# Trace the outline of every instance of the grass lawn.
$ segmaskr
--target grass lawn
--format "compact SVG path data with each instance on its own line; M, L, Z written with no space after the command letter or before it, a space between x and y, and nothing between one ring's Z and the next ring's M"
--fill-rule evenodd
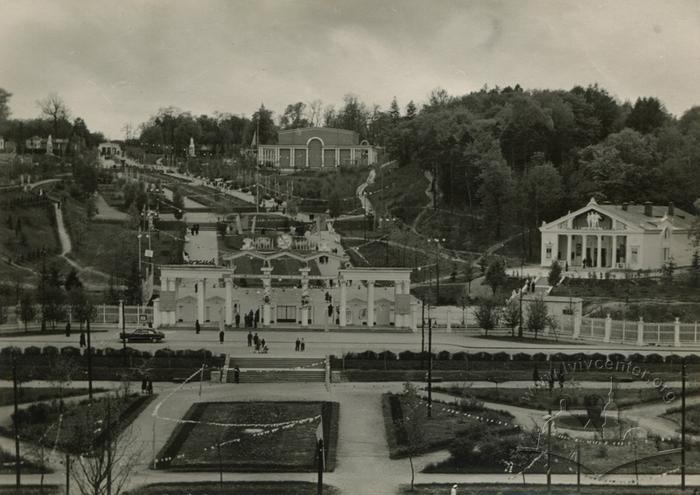
M172 458L172 461L160 463L156 467L189 470L217 471L221 462L225 471L259 471L306 472L315 470L315 433L323 415L324 419L324 435L328 444L327 470L333 470L337 435L337 404L328 402L214 402L194 404L188 411L184 418L200 422L179 424L159 454L158 458ZM219 426L206 423L236 424L241 426ZM219 457L218 444L222 444Z
M19 423L23 438L36 443L42 443L47 446L53 448L55 440L58 448L70 452L82 452L82 443L85 439L83 433L86 428L94 428L94 425L101 421L105 422L107 417L111 418L113 430L123 431L156 396L142 396L133 394L125 399L119 398L108 401L106 397L95 398L91 406L87 400L65 404L61 422L61 410L59 404L42 403L29 406L20 410Z
M558 410L562 400L572 409L584 409L584 396L593 395L607 398L610 388L601 386L600 388L582 388L566 384L562 390L557 384L551 394L546 387L536 388L480 388L460 387L433 387L433 390L447 393L459 398L472 398L500 404L511 405L533 409L546 410L550 408ZM662 400L662 395L653 386L635 389L619 388L614 392L614 402L618 409L643 403ZM700 389L692 390L697 393Z
M679 495L687 493L677 488L647 486L639 487L627 487L618 485L610 486L583 486L579 492L575 487L553 486L550 492L545 485L530 485L526 486L518 485L494 485L480 484L468 485L464 484L459 486L458 495L591 495ZM410 486L405 485L400 488L398 495L449 495L452 484L421 484L415 486L415 490L411 490Z
M562 342L555 339L542 337L538 338L530 337L524 335L522 338L515 336L515 337L508 335L484 335L477 338L498 341L516 342L532 344L556 344ZM566 344L569 345L588 345L583 342L571 341L570 343L567 339Z
M0 450L0 474L10 474L15 472L15 464L14 466L15 458L14 453L10 453L1 449ZM43 472L47 473L51 471L38 465L31 461L29 461L21 455L22 462L21 467L22 473L29 474L39 474ZM0 493L2 493L1 489Z
M18 392L18 403L25 403L43 401L58 398L61 392L57 387L42 387L38 388L30 387L21 387ZM4 406L13 404L13 391L12 387L0 387L0 406ZM88 391L84 388L64 388L62 392L64 398L72 396L83 395L87 395Z
M695 435L700 435L700 404L686 407L686 432ZM672 408L671 407L663 417L674 422L678 425L677 429L680 433L681 417L680 406Z
M471 417L450 413L444 408L459 409L459 406L448 405L433 401L432 419L427 417L427 402L421 399L421 407L425 412L418 427L423 431L423 441L417 450L423 453L431 452L443 449L450 445L454 439L466 433L475 428L487 428L492 432L497 433L501 432L512 431L512 426L496 426ZM411 405L405 401L411 400L402 394L385 393L382 397L382 409L391 458L406 457L406 433L398 423L404 418L404 411L409 410ZM469 405L462 410L491 420L511 422L512 416L506 412L486 409L476 404Z
M16 488L13 484L12 486L0 486L0 495L51 495L64 493L63 487L52 485L44 485L43 487L35 486L22 486L18 492Z
M700 303L700 288L691 287L678 276L673 283L667 284L656 278L640 278L616 280L586 279L566 279L563 283L552 290L551 295L570 297L581 297L585 299L594 299L598 300L605 299L623 301L627 299L631 301L642 299L670 300L682 302L691 302Z
M317 484L312 482L296 482L292 481L278 482L227 482L222 486L218 483L164 483L151 485L127 492L125 495L315 495L317 491ZM323 493L331 495L336 495L340 492L333 487L324 484Z
M71 199L65 203L64 210L65 219L72 242L72 249L71 256L85 266L90 266L108 274L113 273L119 278L123 279L129 276L131 268L131 263L137 259L138 253L137 231L128 227L125 222L86 222L84 204ZM180 262L183 242L180 231L166 231L152 235L151 242L155 256L153 261L157 264Z

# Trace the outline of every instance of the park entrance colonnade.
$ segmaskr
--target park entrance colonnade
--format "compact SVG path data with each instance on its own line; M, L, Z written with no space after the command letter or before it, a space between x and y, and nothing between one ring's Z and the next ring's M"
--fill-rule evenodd
M296 299L294 305L299 309L301 326L309 326L311 299L319 300L332 288L336 291L337 323L341 328L349 325L348 291L350 286L365 284L366 325L370 328L377 325L375 306L375 284L393 284L393 322L395 327L408 327L415 330L415 319L412 314L416 304L410 293L410 268L348 268L339 270L337 276L310 275L310 267L301 267L298 274L275 274L271 265L263 264L260 274L243 274L236 276L234 268L203 265L164 265L160 267L160 297L154 301L154 327L173 326L180 322L191 322L222 321L227 325L232 325L235 315L241 311L241 299L255 293L255 307L260 309L262 326L270 326L274 320L272 313L275 302L284 295L276 290L293 292L288 288L273 288L273 279L298 281L301 289L301 297ZM178 313L178 304L185 299L195 298L193 318ZM257 279L262 281L262 290L253 291L249 288L241 287L234 282L242 279ZM212 315L206 308L211 298L222 304L221 308ZM322 280L322 287L315 288L308 285L311 280ZM286 292L285 297L289 300L290 294Z

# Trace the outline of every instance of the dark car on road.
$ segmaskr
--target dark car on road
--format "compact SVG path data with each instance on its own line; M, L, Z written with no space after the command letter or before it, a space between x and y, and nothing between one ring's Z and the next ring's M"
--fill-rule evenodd
M126 342L161 342L165 337L164 333L155 330L151 328L138 328L131 332L124 332L120 333L120 337L121 341L126 340Z

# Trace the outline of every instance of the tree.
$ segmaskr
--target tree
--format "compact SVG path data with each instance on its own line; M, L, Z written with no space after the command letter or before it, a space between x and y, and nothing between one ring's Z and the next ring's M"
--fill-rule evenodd
M68 292L76 288L82 288L83 285L78 276L77 272L73 267L66 277L64 284L65 290Z
M488 335L488 331L494 329L498 324L500 315L499 312L499 307L494 299L486 298L482 300L474 311L474 315L480 328L484 329L486 335Z
M257 139L257 144L274 144L277 139L277 129L272 118L273 112L265 108L265 106L261 104L260 108L253 114L249 132L252 141L252 136L255 135Z
M555 286L560 282L562 272L562 268L558 261L554 260L550 266L550 270L548 276L548 282L550 286Z
M504 325L511 329L511 336L514 336L514 332L515 328L519 326L521 321L521 315L519 301L513 299L505 306L501 314L501 320Z
M22 296L20 302L20 316L25 328L25 332L28 332L28 324L33 321L36 316L36 312L33 299L29 292L25 292Z
M108 396L106 407L98 409L102 412L97 416L90 414L84 414L85 423L82 429L82 434L75 439L75 449L83 454L73 458L73 464L70 474L82 495L101 495L105 494L120 495L133 471L140 460L139 449L135 449L138 439L130 427L121 424L117 399Z
M0 131L3 131L3 124L10 118L11 112L9 106L9 101L12 95L13 94L0 87Z
M319 99L315 99L308 104L308 119L311 126L316 127L320 127L322 122L323 114L322 116L323 102Z
M406 118L410 120L414 118L417 114L417 110L415 104L412 99L407 105L406 108Z
M330 196L328 200L328 208L329 214L331 218L335 218L339 216L342 210L342 205L340 197L337 192L338 191L333 191Z
M306 104L302 102L296 102L296 103L287 105L284 113L280 119L280 124L283 129L292 129L309 127L309 122L305 117Z
M493 227L493 231L496 239L501 239L501 234L502 226L507 218L507 214L510 210L510 205L513 201L514 187L514 182L512 178L510 168L502 161L497 161L488 164L483 170L480 175L481 184L476 194L480 199L484 216L484 221Z
M392 123L394 124L398 123L399 120L401 116L399 106L397 102L396 97L394 97L391 102L389 111L389 115Z
M555 328L556 326L556 320L549 313L547 305L542 297L538 297L528 303L527 321L526 323L528 330L534 333L536 340L538 332L542 332L546 327Z
M692 256L690 274L689 278L690 286L697 288L700 284L700 252L696 249L695 249Z
M70 117L70 113L63 99L56 93L50 93L47 97L36 102L41 112L47 119L51 120L53 127L53 136L58 138L58 127L59 121L66 120Z
M642 133L648 133L662 126L668 118L666 111L662 103L656 98L650 97L648 98L638 98L632 110L628 116L626 122L627 126Z
M672 260L674 259L670 259L662 266L661 270L662 274L662 278L666 284L670 284L673 282L673 278L676 267L676 263Z
M467 294L470 295L471 291L471 283L475 276L475 267L471 262L467 262L464 266L463 270L463 274L466 280L467 288Z
M179 220L183 218L184 212L184 198L178 186L173 189L173 205L176 209L174 213L175 218Z
M404 447L404 451L408 457L411 469L411 490L413 490L415 478L415 470L413 459L415 456L420 454L423 448L425 437L424 427L425 415L423 402L418 394L417 388L409 382L405 382L402 394L400 394L402 417L395 420L395 428L403 433L405 440Z
M507 277L505 270L505 261L500 257L496 257L489 263L484 276L487 283L491 288L494 296L495 296L497 289L505 284Z

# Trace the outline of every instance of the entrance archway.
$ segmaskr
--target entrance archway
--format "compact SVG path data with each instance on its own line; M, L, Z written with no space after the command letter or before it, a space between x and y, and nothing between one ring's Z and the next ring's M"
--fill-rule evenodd
M310 168L320 168L322 164L322 143L319 138L314 138L309 141L308 146L308 163Z

